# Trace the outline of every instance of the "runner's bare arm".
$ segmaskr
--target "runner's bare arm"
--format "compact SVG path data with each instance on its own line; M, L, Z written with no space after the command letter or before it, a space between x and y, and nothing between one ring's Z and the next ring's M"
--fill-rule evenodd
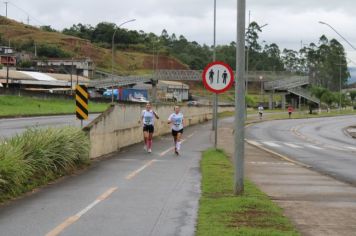
M159 118L159 117L155 111L153 111L153 113L158 120Z

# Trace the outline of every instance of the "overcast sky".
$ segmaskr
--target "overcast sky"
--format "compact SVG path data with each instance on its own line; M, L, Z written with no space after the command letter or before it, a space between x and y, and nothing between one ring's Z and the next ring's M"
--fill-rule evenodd
M99 1L77 0L6 0L10 2L8 6L8 17L24 22L29 14L31 25L50 25L54 28L59 30L77 23L90 24L94 26L101 21L113 22L118 24L133 18L138 19L124 26L129 29L141 30L158 34L165 28L169 34L174 33L178 36L182 34L190 40L211 45L213 40L213 0L131 0L127 1L119 0L103 0ZM269 43L275 42L282 48L300 49L302 43L317 42L319 37L323 34L330 38L335 37L345 46L349 57L356 61L356 53L336 34L327 26L319 24L318 21L324 21L330 24L355 46L356 44L356 0L300 0L296 1L280 0L247 0L247 11L251 11L251 21L256 21L261 25L268 23L260 35L260 40ZM236 0L217 0L217 44L225 44L236 40ZM5 16L5 4L1 3L0 8L0 14Z

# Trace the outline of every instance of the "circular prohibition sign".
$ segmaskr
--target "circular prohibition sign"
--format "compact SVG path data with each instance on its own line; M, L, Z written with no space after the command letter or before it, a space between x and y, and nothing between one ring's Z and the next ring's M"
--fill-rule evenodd
M218 61L210 63L206 66L202 74L203 83L206 89L214 93L218 94L222 93L226 91L233 85L234 81L234 75L231 67L227 64L223 62Z

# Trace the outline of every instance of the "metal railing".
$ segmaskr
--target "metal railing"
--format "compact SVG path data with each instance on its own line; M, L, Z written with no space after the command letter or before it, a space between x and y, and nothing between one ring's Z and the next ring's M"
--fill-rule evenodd
M310 101L314 102L318 104L320 103L320 100L312 95L310 91L301 87L295 87L297 88L292 88L288 89L288 93L289 92L302 97Z
M305 76L295 76L288 79L279 80L266 82L265 81L264 86L265 90L289 90L287 89L298 87L309 84L309 77Z

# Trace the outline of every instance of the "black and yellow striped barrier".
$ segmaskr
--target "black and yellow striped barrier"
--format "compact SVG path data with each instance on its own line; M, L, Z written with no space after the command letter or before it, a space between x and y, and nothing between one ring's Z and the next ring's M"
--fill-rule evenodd
M87 120L88 118L88 101L89 95L86 86L82 85L76 85L76 115L77 119L83 120Z

